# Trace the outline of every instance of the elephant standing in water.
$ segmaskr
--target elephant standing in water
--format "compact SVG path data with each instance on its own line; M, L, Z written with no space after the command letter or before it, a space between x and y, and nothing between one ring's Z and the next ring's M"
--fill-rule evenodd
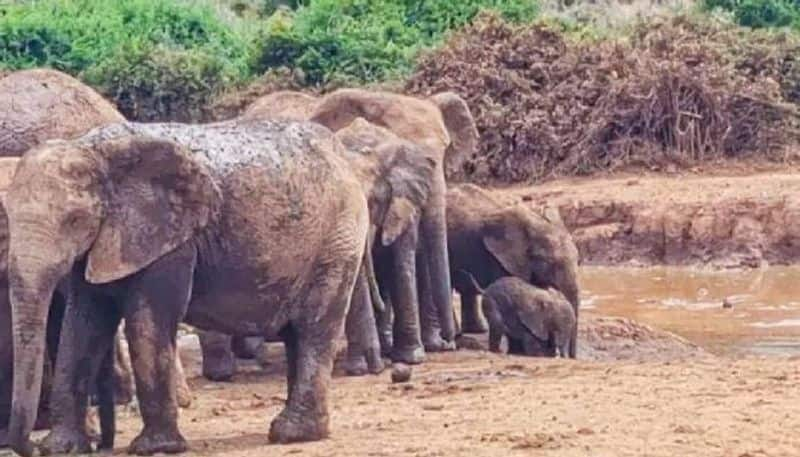
M74 297L66 310L57 365L52 404L60 412L46 441L51 452L66 452L88 442L79 420L85 416L86 380L99 369L83 362L110 347L120 321L124 317L144 429L131 443L129 452L144 455L185 451L187 443L178 430L174 356L177 327L181 319L196 327L239 335L258 335L285 341L288 363L288 395L286 407L271 423L269 438L275 442L315 440L329 435L327 391L333 360L334 342L342 329L367 239L369 211L361 187L340 156L341 145L327 128L310 123L238 121L204 125L123 123L99 128L74 141L47 142L24 155L6 195L10 241L8 257L10 298L14 323L15 377L8 442L17 453L28 457L34 450L29 438L37 410L41 383L48 309L53 292L62 277L70 281Z
M488 192L475 185L465 184L449 187L447 197L450 270L454 272L462 270L474 277L479 287L485 287L503 277L514 276L541 288L554 288L563 294L572 305L577 320L579 303L578 266L578 252L573 240L556 210L547 208L541 215L519 205L511 206L501 203ZM485 333L488 327L478 305L479 290L461 274L454 274L453 283L462 300L462 331L466 333ZM570 344L569 356L575 358L577 332L573 332Z
M242 114L242 118L249 119L279 118L306 119L319 123L335 131L345 128L358 118L385 128L401 139L415 143L421 153L435 161L436 169L430 194L419 218L419 246L415 252L417 259L390 278L385 278L384 283L396 280L398 275L412 275L416 291L401 304L393 303L394 309L399 311L392 331L384 327L392 321L383 318L382 335L392 335L393 342L386 338L385 345L391 345L392 360L410 363L418 363L424 360L424 351L439 351L454 348L455 324L451 300L452 295L447 250L445 169L458 169L465 158L474 153L479 139L475 123L464 100L452 93L441 93L428 98L418 98L391 93L351 89L342 89L318 98L295 92L277 92L266 96L256 102Z

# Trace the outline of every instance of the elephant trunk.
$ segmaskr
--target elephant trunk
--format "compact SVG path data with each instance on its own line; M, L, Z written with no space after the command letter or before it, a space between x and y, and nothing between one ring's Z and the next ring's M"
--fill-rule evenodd
M428 270L430 278L432 301L436 309L443 339L447 341L454 341L456 333L455 323L452 305L452 291L449 268L446 219L444 203L438 203L444 201L444 181L441 185L442 191L441 195L437 196L435 190L432 199L433 205L429 206L421 221L424 245L428 262Z
M39 254L32 255L34 250L29 247L25 256L15 255L12 237L12 248L9 252L9 279L12 314L14 366L12 405L8 434L8 445L18 454L24 457L33 455L33 445L30 440L30 435L34 427L40 400L46 344L46 335L49 307L57 282L67 271L68 267L58 268ZM37 244L22 244L30 247Z

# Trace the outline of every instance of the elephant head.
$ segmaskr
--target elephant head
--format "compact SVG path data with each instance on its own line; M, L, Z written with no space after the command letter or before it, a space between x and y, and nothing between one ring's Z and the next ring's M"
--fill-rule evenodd
M385 246L389 246L403 233L411 227L413 222L418 221L429 197L434 178L436 162L413 143L400 139L387 129L374 125L362 118L357 118L349 125L335 134L347 150L346 155L355 168L363 185L369 203L371 223L381 235L381 243Z
M430 198L421 215L421 233L420 240L423 246L421 260L430 276L430 304L424 303L422 313L441 323L441 329L431 329L431 333L438 332L442 335L428 335L428 339L441 337L452 342L455 336L455 324L452 311L450 278L447 252L445 163L455 166L474 153L477 145L478 135L474 121L465 103L457 95L449 93L441 94L425 99L384 92L377 92L355 89L342 89L333 92L322 98L314 110L310 120L320 123L335 131L345 128L357 118L362 118L371 123L386 128L402 139L415 143L435 160L436 172Z
M220 198L219 192L205 166L191 157L189 152L172 142L138 136L125 123L96 130L77 140L48 142L28 151L21 160L6 196L10 239L8 255L9 284L13 326L14 368L12 411L9 429L9 444L20 455L31 455L32 449L29 438L39 401L49 303L59 280L85 261L84 278L91 283L109 283L134 274L187 241L210 222L216 214Z
M545 208L540 215L520 206L512 206L498 211L491 215L485 223L482 240L485 247L509 275L519 277L541 288L554 288L563 294L572 305L577 318L579 305L578 264L578 252L573 240L555 208ZM574 340L570 345L570 356L574 357L575 353Z

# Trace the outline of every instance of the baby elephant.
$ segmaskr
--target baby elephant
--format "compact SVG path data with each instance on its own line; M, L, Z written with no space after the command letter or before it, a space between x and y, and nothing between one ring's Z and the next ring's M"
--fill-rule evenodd
M555 357L558 353L561 357L568 357L570 340L577 327L576 317L572 306L563 294L553 288L543 289L534 286L516 277L504 277L491 284L483 293L483 308L489 322L489 346L491 351L500 352L501 337L506 336L508 345L508 354Z

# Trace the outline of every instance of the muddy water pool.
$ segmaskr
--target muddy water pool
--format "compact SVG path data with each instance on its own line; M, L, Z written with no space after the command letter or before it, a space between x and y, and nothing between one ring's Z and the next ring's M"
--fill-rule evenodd
M628 317L682 336L712 352L721 354L800 355L800 267L772 267L750 270L710 270L676 267L631 268L623 267L583 267L581 273L582 309L589 313Z

